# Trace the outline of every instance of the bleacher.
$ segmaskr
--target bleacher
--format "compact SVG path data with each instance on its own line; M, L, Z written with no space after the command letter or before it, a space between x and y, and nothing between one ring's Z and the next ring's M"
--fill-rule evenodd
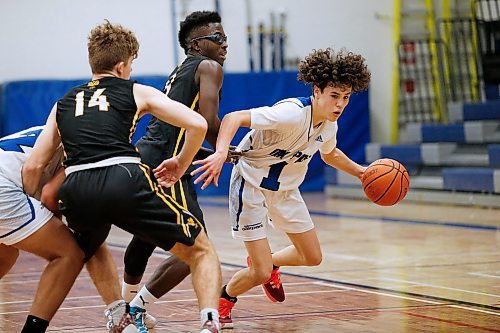
M382 157L398 160L406 166L411 176L411 185L407 200L437 203L471 204L494 207L500 207L500 99L478 103L465 103L460 106L453 104L449 107L449 120L453 119L454 123L438 124L412 123L408 125L399 143L394 145L374 143L368 143L365 148L366 152L366 162L370 163ZM327 190L330 194L354 197L364 197L358 179L331 169L327 171Z
M396 75L395 87L397 102L397 144L367 143L366 148L366 164L381 158L394 158L405 165L411 177L410 189L406 200L429 202L500 207L500 23L500 0L475 0L470 3L457 1L449 8L442 8L441 17L427 16L426 24L420 24L421 35L414 35L415 26L409 27L401 22L401 39L398 47L399 65ZM364 197L358 180L334 170L327 170L327 192L333 195ZM401 13L434 13L433 2L402 2Z

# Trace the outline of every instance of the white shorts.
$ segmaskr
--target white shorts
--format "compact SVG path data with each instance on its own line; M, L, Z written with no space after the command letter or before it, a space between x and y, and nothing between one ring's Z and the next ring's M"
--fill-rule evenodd
M20 188L2 174L0 174L0 244L11 245L23 240L31 235L47 223L53 215L48 209L44 207L40 201L30 197Z
M244 180L235 168L233 168L230 185L229 200L229 208L232 225L232 232L233 238L241 239L245 241L251 241L266 238L268 225L286 233L302 233L313 229L314 225L309 213L308 209L298 189L283 191L270 191L261 189L253 186Z

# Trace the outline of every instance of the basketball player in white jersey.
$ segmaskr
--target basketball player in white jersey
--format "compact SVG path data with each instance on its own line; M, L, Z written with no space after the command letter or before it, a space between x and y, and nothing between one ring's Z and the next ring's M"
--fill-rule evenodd
M37 291L33 301L31 309L22 332L45 332L50 321L63 301L73 284L83 265L83 254L68 228L46 208L40 203L40 196L43 185L52 178L56 171L61 166L62 156L62 149L58 150L45 170L41 184L33 198L29 196L23 191L21 176L22 166L43 127L34 127L0 139L0 279L6 274L14 264L21 250L29 252L50 261L41 276Z
M36 140L43 129L43 126L36 126L0 139L0 280L17 261L19 249L28 251L45 258L49 257L51 262L48 267L57 268L44 274L29 316L23 332L36 332L43 331L31 325L46 325L57 309L53 300L63 300L69 289L64 291L70 280L76 278L73 270L69 270L69 275L61 274L68 266L68 258L72 266L79 267L83 266L83 254L70 232L54 214L59 214L57 206L57 192L64 178L62 163L63 158L62 147L59 147L46 168L34 198L29 197L24 193L20 182L22 165L29 155ZM108 318L107 328L111 332L116 333L128 326L120 322L126 309L126 304L122 299L115 265L108 248L104 244L86 264L87 269L106 306L105 314ZM59 288L55 291L46 280L53 282L56 274L63 280L63 289ZM41 307L40 300L49 301ZM35 249L30 251L28 246Z
M322 253L314 225L298 188L304 179L310 159L319 150L325 163L361 179L365 168L350 159L336 147L337 120L349 102L350 94L368 89L370 73L362 56L343 50L337 53L330 49L313 51L300 63L298 79L312 86L312 97L284 99L271 107L263 107L230 113L225 116L222 122L217 142L216 152L205 159L193 163L201 166L191 174L200 174L195 183L203 182L203 190L212 182L217 186L222 166L226 158L230 143L239 127L244 126L252 129L239 144L238 149L242 151L243 155L233 169L231 179L229 205L233 237L244 241L249 257L247 261L249 266L236 273L222 290L219 310L221 323L226 329L232 326L231 311L239 295L262 283L267 296L274 302L283 302L285 297L278 270L280 266L318 266L322 260ZM285 232L293 244L273 254L268 242L266 229L268 225ZM158 171L157 176L161 180L165 175Z

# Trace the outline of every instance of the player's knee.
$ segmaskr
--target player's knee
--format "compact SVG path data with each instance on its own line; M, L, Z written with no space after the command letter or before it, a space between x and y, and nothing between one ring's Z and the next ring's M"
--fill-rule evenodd
M250 271L252 275L254 281L256 285L262 284L267 282L270 278L272 271L272 265L268 267L254 268L250 268Z
M206 244L200 245L202 244L196 244L189 248L189 253L187 256L187 262L185 263L190 264L196 262L208 256L213 254L213 251L211 247Z
M69 262L73 262L76 264L83 264L85 254L84 254L83 250L79 248L75 243L74 245L70 245L59 248L55 251L47 255L46 258L49 261L61 260L65 260Z
M124 257L124 266L125 271L128 275L135 276L142 276L146 269L149 257L143 256L141 252L128 252Z
M143 265L146 266L148 260L152 254L156 246L150 243L148 243L136 237L134 237L127 247L124 258L124 262L127 268L127 264L134 265L138 265L139 267Z
M9 272L12 267L13 267L19 256L19 251L13 247L7 246L0 244L0 279Z
M318 253L312 253L305 256L305 265L308 266L318 266L321 264L322 260L322 253L320 252L316 252Z

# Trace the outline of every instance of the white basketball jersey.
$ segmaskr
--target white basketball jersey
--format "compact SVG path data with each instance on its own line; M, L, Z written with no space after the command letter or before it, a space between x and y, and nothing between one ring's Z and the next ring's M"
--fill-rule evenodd
M0 173L21 188L23 187L22 183L21 172L23 164L31 152L36 141L44 126L37 126L13 134L2 138L0 138ZM42 177L40 187L44 185L55 173L56 170L60 167L62 159L62 149L58 149L46 168Z
M291 98L280 101L271 107L263 107L251 109L251 131L243 138L237 148L244 153L235 167L245 180L257 187L274 191L283 191L297 188L304 180L311 157L319 150L323 153L330 153L336 145L337 122L324 121L315 128L312 123L312 101L310 96L305 98Z

